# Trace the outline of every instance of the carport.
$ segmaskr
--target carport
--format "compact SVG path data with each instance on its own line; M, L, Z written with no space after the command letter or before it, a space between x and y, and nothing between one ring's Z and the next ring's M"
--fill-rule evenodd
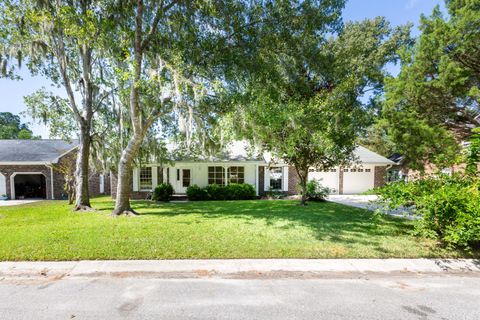
M16 173L11 177L13 186L12 191L12 199L46 199L46 181L45 176L41 173Z

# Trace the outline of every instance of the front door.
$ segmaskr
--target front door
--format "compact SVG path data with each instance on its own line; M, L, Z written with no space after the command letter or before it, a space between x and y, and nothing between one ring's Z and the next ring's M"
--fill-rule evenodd
M175 192L178 193L186 193L187 188L192 185L192 170L189 168L178 168L176 174L177 174L177 178Z

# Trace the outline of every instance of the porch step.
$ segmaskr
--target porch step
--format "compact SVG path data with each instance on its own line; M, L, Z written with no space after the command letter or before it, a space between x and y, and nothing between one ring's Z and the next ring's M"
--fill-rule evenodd
M184 201L188 200L188 198L186 194L175 194L173 195L172 196L172 201Z

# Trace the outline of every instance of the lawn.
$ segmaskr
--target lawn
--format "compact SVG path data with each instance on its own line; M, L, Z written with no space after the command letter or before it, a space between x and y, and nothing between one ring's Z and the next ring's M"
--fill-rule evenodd
M0 260L68 260L91 259L147 259L222 258L318 258L457 257L466 255L459 252L442 248L430 240L411 236L412 222L398 218L374 216L371 212L334 203L313 203L306 207L299 207L296 201L236 201L214 202L156 203L145 201L134 201L133 206L142 214L137 217L125 217L113 218L109 216L114 203L107 197L93 199L92 203L99 211L91 213L73 213L64 201L47 201L12 207L0 207Z

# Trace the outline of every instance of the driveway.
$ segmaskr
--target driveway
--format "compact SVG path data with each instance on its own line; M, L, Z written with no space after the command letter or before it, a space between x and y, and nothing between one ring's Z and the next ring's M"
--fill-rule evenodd
M7 201L2 200L1 202L0 200L0 207L7 206L12 206L26 204L37 202L43 200L5 200Z
M369 210L374 211L382 207L374 202L379 198L375 195L329 195L327 199L329 201L341 204L350 206ZM395 216L401 217L405 217L411 219L414 217L412 212L408 210L402 209L396 210L390 210L384 213ZM408 214L405 213L408 212Z

